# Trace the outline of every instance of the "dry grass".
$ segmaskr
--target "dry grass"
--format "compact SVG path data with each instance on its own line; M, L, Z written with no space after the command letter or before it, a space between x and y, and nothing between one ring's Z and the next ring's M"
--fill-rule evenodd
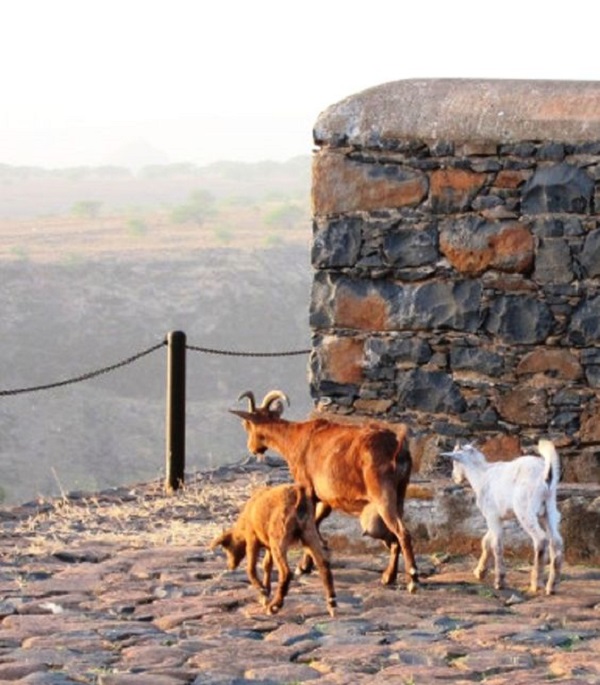
M259 214L237 208L222 210L216 217L207 219L201 226L194 223L173 224L165 212L156 211L137 222L125 214L93 218L55 217L21 220L0 220L0 261L22 260L39 263L75 263L92 259L115 256L122 260L146 258L184 258L192 251L222 247L250 249L279 242L289 244L307 244L310 239L310 227L304 223L296 228L274 230L267 227Z
M229 472L225 467L217 472L200 474L187 479L186 485L172 495L167 495L161 481L84 496L64 496L53 499L39 499L34 512L14 518L10 538L18 553L35 556L54 554L63 549L99 548L111 546L121 549L131 549L160 547L168 545L189 546L205 545L226 526L230 524L241 506L255 487L265 484L267 476L259 471L239 466Z

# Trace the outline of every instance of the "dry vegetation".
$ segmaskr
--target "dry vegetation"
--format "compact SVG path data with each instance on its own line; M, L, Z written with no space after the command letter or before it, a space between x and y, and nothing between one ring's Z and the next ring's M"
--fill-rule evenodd
M86 219L71 217L62 217L31 220L0 220L0 260L12 261L21 260L39 263L77 263L99 258L111 257L123 261L136 261L157 257L177 260L189 257L190 252L227 246L238 249L253 249L262 245L267 247L279 244L307 244L310 236L305 223L288 229L269 228L262 225L260 211L236 208L224 210L200 226L191 222L176 226L163 211L147 214L143 218L118 215Z
M265 475L251 466L236 465L235 469L223 468L189 477L184 487L172 495L166 493L163 483L159 480L126 488L119 488L93 494L75 494L52 498L39 498L32 513L30 507L15 510L17 517L12 533L18 541L20 555L49 556L66 549L114 547L134 549L172 545L185 546L205 545L230 522L232 517L254 488L265 483Z

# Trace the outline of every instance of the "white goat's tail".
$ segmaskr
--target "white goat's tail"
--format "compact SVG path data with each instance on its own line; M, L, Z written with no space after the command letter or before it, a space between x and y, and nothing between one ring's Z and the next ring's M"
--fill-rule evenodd
M558 483L560 479L560 460L554 445L550 440L544 439L540 439L538 443L538 450L545 460L544 479L551 491L556 491Z

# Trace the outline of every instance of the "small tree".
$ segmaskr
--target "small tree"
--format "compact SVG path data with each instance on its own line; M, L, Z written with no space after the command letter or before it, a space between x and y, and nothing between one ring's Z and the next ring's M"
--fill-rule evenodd
M85 200L83 201L79 201L72 205L71 210L71 215L81 218L86 218L90 219L95 218L99 215L102 204L100 201Z
M198 190L191 192L187 202L174 208L171 214L172 220L176 223L184 223L190 221L202 225L205 220L214 213L215 197L210 191L204 190Z
M272 210L264 217L267 224L275 228L291 229L300 221L304 218L305 214L304 210L299 205L290 203L286 203Z

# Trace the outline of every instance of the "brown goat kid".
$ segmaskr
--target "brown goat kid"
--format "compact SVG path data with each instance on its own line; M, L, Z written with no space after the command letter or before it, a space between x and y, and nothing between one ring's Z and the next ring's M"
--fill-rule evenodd
M292 544L300 542L316 564L324 584L329 614L333 617L336 601L332 575L329 562L324 552L315 522L313 503L304 489L296 485L282 485L268 488L262 488L254 493L243 508L234 526L212 541L211 550L220 545L225 549L230 570L236 569L246 555L247 559L247 574L252 585L258 589L269 614L275 613L282 607L292 576L287 560L287 550ZM269 602L273 560L278 570L278 587L274 598ZM261 547L266 549L263 564L263 582L259 580L256 573L256 565Z
M281 418L285 401L289 404L287 396L280 391L269 391L260 406L256 406L254 395L249 391L242 394L239 399L248 398L250 411L230 410L242 419L247 434L249 451L260 457L268 448L277 451L287 462L295 482L304 487L316 503L317 525L334 509L360 517L364 533L383 541L390 549L390 560L382 578L383 584L392 584L397 578L399 548L403 554L408 589L412 592L418 588L418 577L410 534L402 520L404 499L410 476L412 464L407 445L407 428L399 426L393 431L376 424L355 425L339 424L322 419L293 422ZM304 569L311 565L303 562Z

